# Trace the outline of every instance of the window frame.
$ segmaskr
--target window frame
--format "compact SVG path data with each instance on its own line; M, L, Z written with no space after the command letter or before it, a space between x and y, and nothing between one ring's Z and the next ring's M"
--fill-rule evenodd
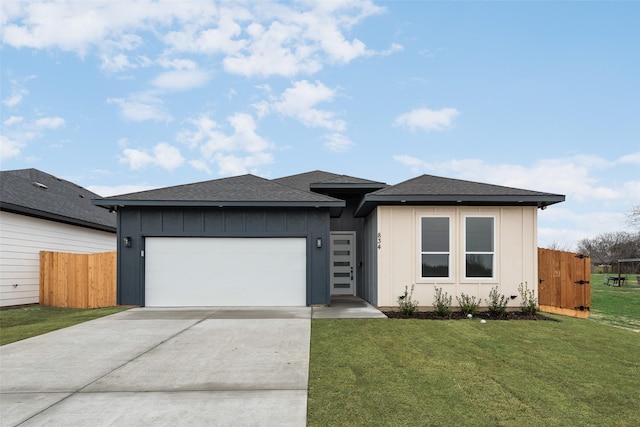
M497 280L498 255L497 240L497 233L498 223L496 215L488 214L465 214L462 218L462 239L463 249L461 252L461 267L463 280L476 282L481 281L488 281L493 282ZM490 218L492 221L492 233L491 237L492 241L492 251L469 251L467 247L467 220L471 218ZM492 257L491 276L468 276L467 271L467 255L491 255Z
M418 281L423 282L442 282L453 281L455 269L454 233L455 223L454 218L448 214L436 214L438 213L430 215L420 214L418 217L419 221L418 246ZM423 236L423 218L444 219L448 220L448 251L423 251L423 244L422 240ZM439 255L448 255L448 276L423 276L422 260L423 256L428 254Z

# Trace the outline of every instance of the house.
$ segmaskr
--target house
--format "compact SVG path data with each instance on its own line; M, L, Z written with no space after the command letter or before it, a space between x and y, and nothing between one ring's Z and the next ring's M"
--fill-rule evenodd
M75 184L35 169L0 171L0 306L31 304L39 303L40 251L56 251L80 253L94 253L116 250L116 214L93 204L91 200L100 196Z
M466 294L485 299L495 285L503 295L516 295L521 281L537 286L537 210L565 200L559 195L425 175L391 186L381 182L317 171L272 180L246 175L98 199L93 203L118 212L118 303L151 306L295 306L330 304L331 295L357 295L379 307L397 306L397 299L407 286L415 285L414 297L424 306L431 306L435 287L440 287L450 295Z

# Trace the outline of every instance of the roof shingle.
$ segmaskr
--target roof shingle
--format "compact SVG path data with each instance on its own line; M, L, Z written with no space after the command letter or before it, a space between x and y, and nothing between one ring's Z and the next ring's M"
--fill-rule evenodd
M36 217L113 232L116 228L116 215L105 209L92 204L92 200L100 196L80 186L36 169L0 171L0 209Z
M393 205L397 204L418 205L530 205L542 207L561 202L565 200L565 196L561 195L495 185L428 175L423 175L389 187L367 194L356 211L356 215L364 216L371 212L377 205Z
M275 179L272 181L307 191L313 188L343 188L358 187L376 189L386 187L385 183L345 175L341 175L323 171L318 170L309 172L293 175Z
M110 197L95 201L101 205L181 205L198 205L202 206L213 205L259 206L298 206L313 205L342 206L343 202L334 198L298 189L252 175L245 175L169 187Z

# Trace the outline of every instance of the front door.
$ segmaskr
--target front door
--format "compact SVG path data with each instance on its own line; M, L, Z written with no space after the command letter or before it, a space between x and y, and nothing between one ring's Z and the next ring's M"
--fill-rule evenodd
M331 256L331 295L355 295L355 244L355 232L331 232L331 242L330 246Z

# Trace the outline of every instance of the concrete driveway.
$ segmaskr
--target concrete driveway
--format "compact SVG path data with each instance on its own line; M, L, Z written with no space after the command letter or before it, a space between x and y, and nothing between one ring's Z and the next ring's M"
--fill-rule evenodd
M171 309L138 308L0 347L0 418L2 426L70 425L77 426L159 426L168 425L305 426L309 359L311 308L302 307L253 309L233 308Z

